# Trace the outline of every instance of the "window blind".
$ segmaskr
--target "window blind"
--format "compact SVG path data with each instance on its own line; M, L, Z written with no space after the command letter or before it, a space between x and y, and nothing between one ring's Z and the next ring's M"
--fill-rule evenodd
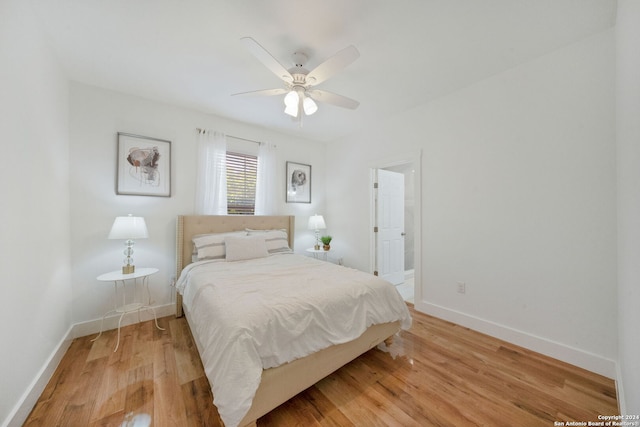
M227 185L227 214L238 214L253 215L255 211L255 202L257 171L257 156L227 151L226 155Z

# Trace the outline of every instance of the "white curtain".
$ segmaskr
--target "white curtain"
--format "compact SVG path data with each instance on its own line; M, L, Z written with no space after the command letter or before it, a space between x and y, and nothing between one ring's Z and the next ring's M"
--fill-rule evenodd
M198 159L196 189L196 214L201 215L227 215L227 195L226 164L226 137L224 133L217 132L209 130L198 130Z
M263 142L259 146L257 175L255 205L255 215L271 215L276 214L275 188L276 188L276 151L275 145Z

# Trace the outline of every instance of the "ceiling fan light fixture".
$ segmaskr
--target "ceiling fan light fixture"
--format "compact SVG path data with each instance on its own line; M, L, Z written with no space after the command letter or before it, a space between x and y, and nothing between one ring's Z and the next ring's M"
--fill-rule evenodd
M304 111L307 116L309 116L315 113L318 109L318 107L314 100L307 96L308 97L305 97L303 101L303 105Z
M291 90L284 98L285 108L284 112L289 115L293 117L297 117L298 115L299 95L295 90Z
M298 116L298 108L296 107L291 107L287 106L284 111L285 113L286 114L294 118Z

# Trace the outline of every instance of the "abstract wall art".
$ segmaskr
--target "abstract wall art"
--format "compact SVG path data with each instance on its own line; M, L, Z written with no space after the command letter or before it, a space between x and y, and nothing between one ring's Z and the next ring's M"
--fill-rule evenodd
M171 197L171 141L125 133L118 133L117 173L116 194L121 195L137 195Z

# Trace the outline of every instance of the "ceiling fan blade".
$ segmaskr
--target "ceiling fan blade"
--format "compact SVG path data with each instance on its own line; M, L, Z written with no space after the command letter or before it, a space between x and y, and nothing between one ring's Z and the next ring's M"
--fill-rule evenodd
M310 90L306 92L312 99L317 101L330 104L344 108L355 109L361 104L357 101L347 97L330 92L322 90Z
M351 45L337 53L311 71L309 73L306 77L306 82L310 85L317 85L328 79L341 70L356 60L360 55L358 49Z
M288 83L292 82L293 78L287 69L281 64L265 49L256 41L250 37L244 37L240 39L253 55L278 77Z
M279 88L277 89L271 89L252 91L232 94L231 96L272 96L286 94L290 90L283 88Z

